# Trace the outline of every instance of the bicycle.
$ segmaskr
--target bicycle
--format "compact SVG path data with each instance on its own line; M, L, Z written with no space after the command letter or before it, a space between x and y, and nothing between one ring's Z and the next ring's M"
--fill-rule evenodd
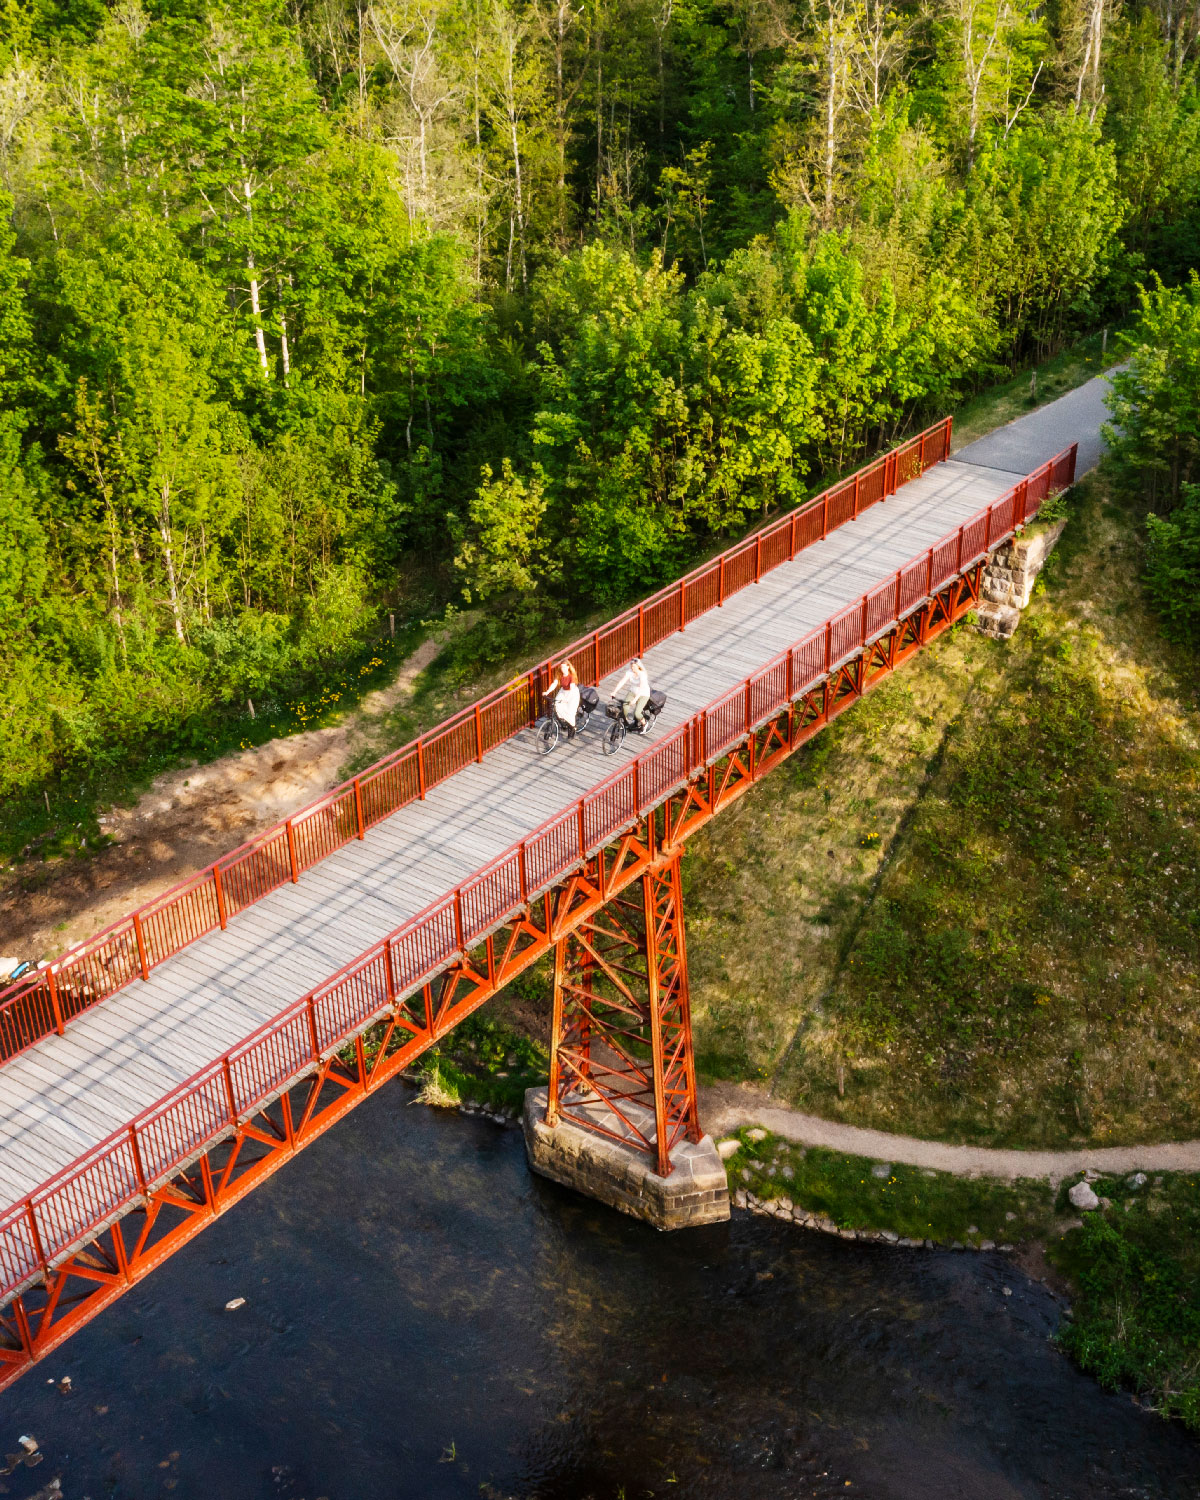
M535 722L534 729L537 750L541 754L548 754L557 746L562 736L564 726L551 705L548 711ZM578 734L587 728L599 704L599 694L593 686L585 686L580 688L580 707L576 714L575 729Z
M643 715L643 726L628 722L620 705L614 700L606 706L606 715L611 721L604 733L601 743L602 752L606 755L612 755L622 746L628 733L647 734L666 703L666 693L656 690L651 693Z

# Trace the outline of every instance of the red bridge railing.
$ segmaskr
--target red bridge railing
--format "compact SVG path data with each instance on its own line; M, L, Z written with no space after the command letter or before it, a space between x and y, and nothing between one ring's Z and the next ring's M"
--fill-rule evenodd
M983 557L1033 516L1046 496L1074 482L1075 449L1073 445L925 552L637 757L606 781L398 929L0 1216L0 1302L47 1269L261 1105L314 1067L540 894L723 754Z
M532 723L553 666L546 661L383 759L362 773L134 911L34 975L0 991L0 1064L17 1054L138 977L146 980L153 968L302 873L468 765ZM952 419L948 418L567 648L584 682L596 682L770 571L948 456Z

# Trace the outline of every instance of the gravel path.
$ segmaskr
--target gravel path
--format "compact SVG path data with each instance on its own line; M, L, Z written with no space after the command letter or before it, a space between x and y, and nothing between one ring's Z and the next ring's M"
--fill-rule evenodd
M745 1086L717 1085L701 1090L700 1110L703 1127L716 1139L744 1126L760 1126L799 1145L823 1147L877 1160L935 1169L963 1176L987 1176L1004 1179L1043 1178L1055 1183L1089 1169L1118 1175L1137 1170L1200 1172L1200 1140L1138 1146L1098 1147L1058 1151L1003 1149L953 1145L834 1122L770 1103L770 1095Z

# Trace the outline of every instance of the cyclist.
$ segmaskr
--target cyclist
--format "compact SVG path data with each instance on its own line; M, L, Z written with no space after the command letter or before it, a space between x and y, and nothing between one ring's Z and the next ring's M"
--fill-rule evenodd
M624 675L613 690L614 697L620 702L626 723L630 727L636 727L640 733L645 729L645 710L650 698L650 682L642 659L636 656L630 663Z
M576 722L580 706L580 690L576 671L569 659L560 664L557 677L543 697L553 698L553 709L556 716L566 728L568 741L575 739Z

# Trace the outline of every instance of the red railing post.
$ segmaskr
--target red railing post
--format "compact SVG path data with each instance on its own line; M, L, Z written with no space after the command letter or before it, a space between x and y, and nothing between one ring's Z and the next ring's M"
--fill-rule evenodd
M639 656L643 655L645 650L644 641L644 606L639 603L638 610L638 652ZM597 659L597 670L595 681L599 683L599 665Z
M894 619L898 621L900 617L901 603L901 594L902 570L898 569L896 575L896 586L895 605L893 613Z
M389 935L384 941L384 949L385 979L386 993L389 1005L394 1006L396 995L396 988L392 956L392 941Z
M424 800L426 796L426 779L423 752L423 740L417 739L417 761L419 796L420 800Z
M238 1117L231 1072L228 1056L222 1058L221 1064L230 1119L230 1123L236 1126Z
M789 561L793 561L795 557L796 547L796 539L798 515L798 511L793 511L790 523Z
M752 702L751 681L747 679L745 687L744 726L745 733L750 734L752 716Z
M963 540L964 536L965 526L960 526L957 535L956 562L956 575L961 573L962 567Z
M353 787L355 806L357 837L360 840L364 839L365 833L362 802L359 778L355 777L353 781Z
M148 1196L148 1189L141 1156L136 1130L132 1122L128 1127L128 1137L134 1164L135 1172L140 1192L144 1198Z
M141 971L143 980L148 980L149 971L140 915L140 913L135 912L132 918L135 934Z
M756 535L755 544L756 557L755 566L755 583L761 582L761 533Z
M633 780L633 790L634 794L633 801L634 809L635 813L640 814L640 795L639 758L634 759L632 766Z
M825 672L828 673L831 666L831 643L832 627L831 622L827 622L826 627L825 658Z
M860 646L865 648L867 640L868 610L868 604L867 595L864 594L861 607L860 626Z
M528 905L528 888L526 858L526 845L523 840L518 847L518 868L520 896L523 905Z
M312 1060L316 1063L320 1064L320 1051L317 1034L314 1002L311 993L305 1000Z
M292 883L297 883L299 873L294 832L292 822L290 819L285 823Z
M481 763L483 756L482 714L480 706L476 704L474 708L475 737L476 741L476 762Z
M454 914L456 943L459 951L465 955L466 949L460 891L455 889L453 907Z
M944 424L943 453L943 459L948 459L951 449L953 416L946 416Z
M213 872L216 902L220 928L224 931L227 927L227 916L220 865L213 865Z
M925 592L927 597L932 596L932 576L933 548L931 547L928 552L927 569L927 584Z
M829 503L827 491L822 498L822 539L826 538L828 534L828 511Z
M856 519L859 512L860 486L860 476L857 472L854 476L853 503L852 519Z
M51 964L46 970L48 990L57 1034L64 1035L64 1024L58 992L55 970Z
M719 559L719 586L718 607L723 606L725 591L725 557L723 553Z
M32 1197L26 1201L26 1212L35 1255L43 1268L48 1268L48 1262L37 1223Z
M581 861L586 860L586 837L584 803L582 797L577 804L577 830L579 849L579 856Z
M680 631L684 631L686 624L686 578L680 581L680 623L679 627Z
M600 665L600 633L597 629L593 634L593 642L592 640L594 670L593 681L598 684L601 678Z

